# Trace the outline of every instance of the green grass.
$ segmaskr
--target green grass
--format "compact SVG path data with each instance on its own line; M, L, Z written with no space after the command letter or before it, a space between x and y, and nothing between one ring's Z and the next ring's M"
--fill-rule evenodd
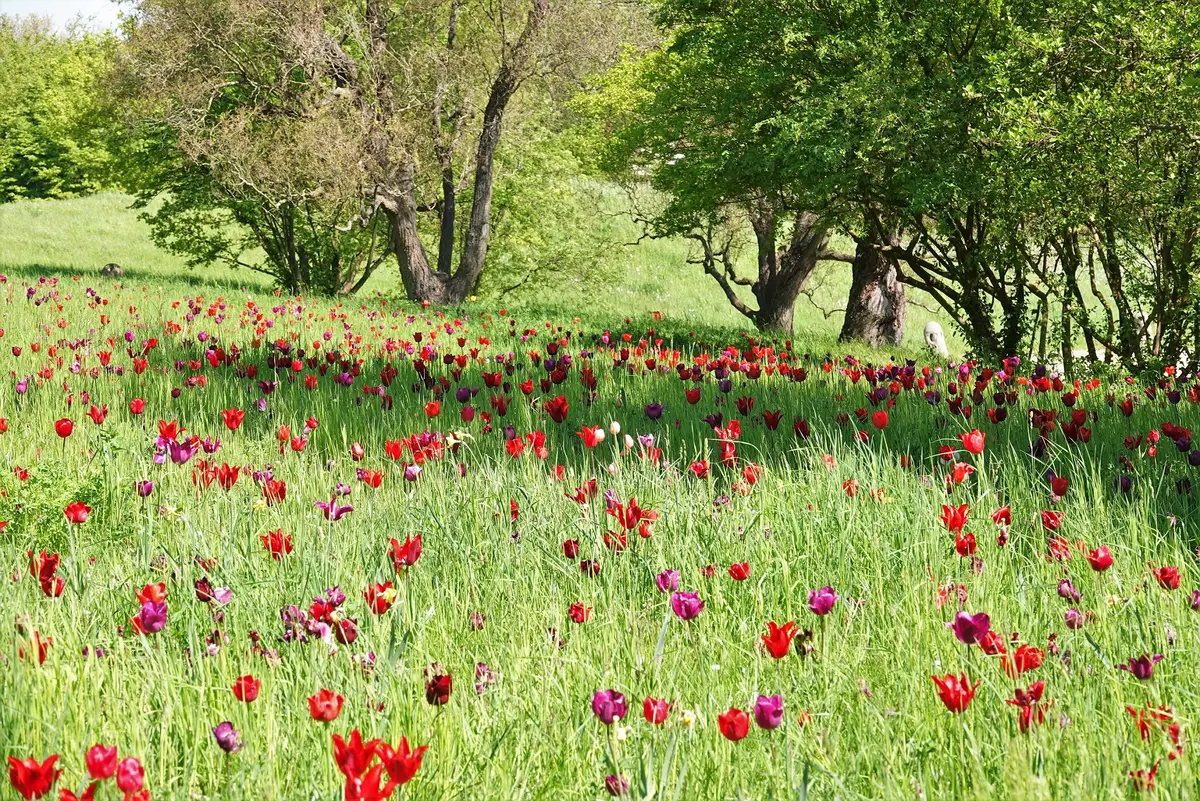
M33 201L0 205L0 270L19 277L93 275L106 263L117 262L125 269L126 283L145 282L157 285L267 290L268 278L251 271L218 267L188 271L182 260L156 248L149 239L149 228L130 207L131 198L114 192L68 201ZM597 212L613 220L614 239L601 256L599 271L605 279L584 287L562 275L551 291L536 285L502 300L507 308L568 319L576 316L593 325L620 325L626 317L643 319L658 311L676 328L753 330L748 321L731 307L717 285L687 258L691 255L689 243L679 239L639 239L640 230L621 215L620 198L612 191L596 194ZM843 316L837 312L828 317L804 296L797 301L794 338L801 349L835 353L847 350L836 342ZM933 301L914 291L908 313L906 342L895 353L913 355L920 353L923 327L931 318L941 321L952 353L963 353L964 344L942 315L931 313ZM843 308L851 279L846 265L829 263L822 266L812 282L820 287L813 298L825 312ZM380 294L394 298L402 292L396 266L389 262L381 266L359 295L365 299ZM748 250L741 254L739 268L749 276L754 258ZM483 307L496 306L496 300L483 298Z
M1124 706L1169 705L1189 734L1196 711L1197 627L1187 596L1195 587L1195 500L1175 487L1194 472L1166 437L1155 457L1121 442L1169 421L1196 426L1196 405L1137 396L1132 419L1104 401L1124 386L1085 388L1074 408L1096 412L1088 445L1069 445L1056 425L1045 458L1030 458L1029 409L1050 407L1068 419L1058 391L1027 395L1020 384L1006 423L986 423L995 378L969 422L948 412L948 376L937 380L941 404L898 388L885 431L857 420L868 382L794 353L808 380L734 374L727 395L708 374L694 406L669 364L745 344L734 332L711 331L701 347L678 328L679 356L653 348L618 365L622 336L607 350L589 327L546 330L542 315L497 316L478 303L459 331L448 318L400 303L347 309L256 294L256 306L223 287L64 280L34 287L13 276L0 289L3 372L32 379L27 394L0 390L0 455L31 476L0 475L0 558L12 580L0 583L0 620L19 621L0 641L0 752L22 758L62 754L62 788L83 789L85 748L100 741L142 759L154 799L334 799L343 793L329 744L332 732L430 745L405 799L596 799L608 773L627 777L633 798L1121 799L1133 794L1129 772L1160 762L1160 795L1190 799L1199 785L1190 754L1168 763L1165 733L1143 742ZM965 611L990 613L995 628L1048 651L1044 665L1014 680L976 647L963 647L946 627L959 603L935 603L946 584L963 586ZM234 366L209 368L199 333L244 350L240 365L270 377L268 343L281 340L361 359L361 374L348 389L311 366L285 364L272 394ZM338 585L360 630L353 644L283 643L279 611ZM658 513L652 536L615 553L603 541L613 524L600 497L583 507L564 497L587 480ZM718 734L718 715L778 691L787 705L782 727L731 743ZM429 429L471 435L408 482L385 444ZM287 485L286 501L268 506L247 472L229 491L196 485L193 471L201 458L272 472ZM1113 548L1116 565L1096 575L1076 549L1065 562L1050 561L1038 513L1052 507L1064 513L1064 538ZM427 371L450 385L435 419L413 360L397 353L434 342L447 355L482 349L458 377L438 358ZM949 492L938 449L977 425L989 435L975 474ZM223 444L182 466L152 462L158 419ZM129 631L139 588L164 582L171 614L165 630L144 638ZM814 629L810 652L772 661L758 647L769 620ZM707 604L693 623L675 620L653 577L671 567ZM980 563L973 570L938 519L942 504L970 504ZM982 684L967 712L954 716L939 703L929 675L964 672ZM454 387L475 387L513 350L511 385L478 393L471 404L496 416L461 422ZM589 452L574 431L614 421L663 450L660 467L616 436ZM1039 679L1050 701L1043 724L1023 734L1007 698ZM48 599L27 571L26 550L60 552L63 595ZM531 357L567 335L575 366L547 392ZM591 694L606 687L623 691L631 706L619 735L592 716ZM709 412L741 420L737 468L721 467ZM1084 630L1068 630L1056 586L1068 576L1094 619ZM418 533L425 542L420 562L398 576L387 554L388 539ZM324 686L347 699L334 724L310 721L305 698ZM508 454L503 428L546 434L546 456ZM425 670L435 662L454 677L448 705L426 703ZM368 612L361 593L382 580L397 585L397 605L381 617ZM1113 665L1143 653L1166 655L1151 681L1139 682ZM832 615L820 621L805 607L808 591L828 584L842 596ZM161 341L140 376L125 348L125 332ZM353 513L330 523L315 508L344 481ZM222 610L198 601L192 583L203 576L233 592ZM667 725L654 728L639 718L645 695L674 702ZM222 754L210 729L231 720L246 744L236 756ZM293 536L295 551L274 562L258 539L277 528ZM301 453L279 445L279 425L298 435L308 417L320 421ZM999 547L989 513L1007 502L1015 520L1007 546ZM396 368L390 411L362 387L378 385L385 363ZM44 665L19 654L34 630L54 640ZM1146 565L1179 565L1182 589L1160 590ZM262 679L262 696L247 705L229 689L245 673ZM1051 468L1072 482L1065 499L1052 503L1044 473ZM571 403L565 422L552 422L542 402L561 392ZM70 527L61 512L73 500L93 507L87 523ZM1129 496L1112 491L1122 454L1136 483ZM482 661L499 679L479 695L472 676ZM220 409L248 411L238 432L224 430ZM378 491L355 480L359 466L386 474ZM69 416L77 428L66 441L54 435L54 421ZM577 602L593 608L586 623L572 623L567 610ZM713 477L695 479L688 464L709 459ZM86 417L89 404L109 406L102 426ZM731 580L728 565L749 562L749 580ZM600 560L599 576L581 573L579 559ZM149 500L133 491L144 478L157 482ZM594 369L595 393L583 388L582 367ZM754 485L744 483L748 462L763 468ZM802 417L813 429L806 441L791 428ZM763 424L765 410L781 412L777 431ZM657 423L643 409L652 401L666 406ZM581 542L577 558L562 555L567 539ZM626 329L636 349L646 321ZM487 398L511 397L503 417ZM131 398L147 402L142 417L128 412ZM355 441L366 450L361 463L348 456ZM190 322L186 299L201 294Z

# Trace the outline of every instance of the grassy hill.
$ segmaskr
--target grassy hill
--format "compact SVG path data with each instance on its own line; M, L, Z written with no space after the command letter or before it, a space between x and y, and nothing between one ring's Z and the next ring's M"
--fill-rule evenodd
M213 267L202 271L189 269L183 260L154 246L147 226L130 207L130 197L116 193L105 193L73 200L23 202L0 205L0 272L25 278L48 274L94 274L109 261L122 265L127 281L180 286L181 291L203 291L203 286L227 290L269 291L269 279L252 271ZM665 325L676 328L707 327L746 329L748 321L731 308L717 286L697 265L687 263L689 244L678 239L636 241L638 232L633 223L617 219L614 244L601 255L600 273L606 278L590 284L568 281L548 292L544 286L532 286L500 300L482 297L478 302L527 312L577 316L598 326L661 311ZM813 282L820 285L813 302L803 296L797 304L795 340L810 349L836 351L842 314L834 310L843 306L850 279L846 265L824 265ZM394 298L401 291L396 267L384 264L363 290L363 297L380 294ZM900 352L912 352L920 347L922 329L929 319L939 319L926 308L909 304L908 339ZM961 350L961 344L948 329L952 353Z

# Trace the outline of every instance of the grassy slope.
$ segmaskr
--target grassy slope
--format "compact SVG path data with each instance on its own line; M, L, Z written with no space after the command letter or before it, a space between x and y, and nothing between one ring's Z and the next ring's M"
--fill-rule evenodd
M252 272L216 267L201 272L188 269L182 261L150 243L148 227L129 206L129 198L113 192L74 200L18 203L0 206L0 271L21 276L91 274L110 261L122 264L128 280L156 283L181 283L222 288L267 289L267 279ZM568 316L579 315L593 324L617 324L624 318L662 312L668 326L747 329L747 321L730 306L715 283L688 261L689 247L685 241L673 240L645 240L635 245L615 244L604 260L604 273L611 278L602 286L565 288L562 295L547 301L537 294L506 300L508 307ZM807 349L839 351L836 341L841 322L840 312L827 318L804 296L797 303L795 339ZM822 285L815 299L827 311L843 306L850 276L843 265L827 264L815 280ZM906 353L918 350L925 322L937 318L926 309L910 304ZM400 289L395 268L385 264L363 291L395 295ZM622 239L630 243L637 239L637 229L631 222L616 226ZM948 329L952 353L961 351L961 344Z

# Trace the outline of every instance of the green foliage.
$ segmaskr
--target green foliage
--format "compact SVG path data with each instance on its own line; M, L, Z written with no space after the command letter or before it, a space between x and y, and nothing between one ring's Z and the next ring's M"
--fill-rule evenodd
M581 176L582 166L569 145L572 136L538 125L526 125L508 140L510 144L499 153L499 172L493 204L494 232L489 252L490 265L479 285L480 296L496 298L545 298L548 284L553 284L557 302L580 301L614 277L611 255L618 235L612 214L602 211L601 188Z
M714 3L703 0L665 0L658 5L660 23L672 37L662 50L628 62L599 86L591 101L602 163L612 175L644 180L668 198L653 220L660 230L684 230L724 206L763 197L818 211L852 233L866 235L864 219L900 236L902 281L927 292L962 329L977 350L998 353L1028 352L1040 330L1042 356L1049 333L1065 356L1081 343L1138 367L1174 362L1184 350L1198 351L1196 293L1200 148L1200 64L1194 55L1200 24L1189 2L1162 2L1149 9L1134 0L980 3L969 0Z
M110 145L112 128L104 109L101 81L112 59L117 40L110 34L93 34L73 29L64 34L54 33L39 19L0 17L0 203L22 198L66 198L91 193L112 185L115 164Z

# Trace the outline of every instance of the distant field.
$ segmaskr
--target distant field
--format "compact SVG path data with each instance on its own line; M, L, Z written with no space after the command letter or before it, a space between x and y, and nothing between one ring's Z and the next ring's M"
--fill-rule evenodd
M258 291L269 288L269 279L252 271L215 267L202 271L188 269L183 260L157 248L149 239L149 228L130 207L131 198L114 192L79 199L60 201L33 201L0 205L0 271L21 276L96 273L105 263L114 262L123 266L127 283L137 281L166 284L182 284L224 290L243 288ZM645 240L636 245L614 244L603 258L603 273L610 278L597 287L568 281L551 295L540 285L503 299L503 304L509 308L580 317L599 326L659 311L669 325L745 329L748 322L729 306L718 287L695 265L687 264L688 244L681 240ZM836 342L842 315L838 312L827 318L802 296L797 305L795 340L811 350L841 351ZM845 266L829 264L816 279L823 285L815 300L827 311L842 307L850 280ZM363 294L398 295L399 283L396 267L384 264L364 289ZM935 317L927 309L910 304L906 353L918 349L924 324ZM639 232L631 222L616 226L623 241L634 242ZM953 352L960 352L963 346L942 318ZM749 270L749 254L743 255Z

